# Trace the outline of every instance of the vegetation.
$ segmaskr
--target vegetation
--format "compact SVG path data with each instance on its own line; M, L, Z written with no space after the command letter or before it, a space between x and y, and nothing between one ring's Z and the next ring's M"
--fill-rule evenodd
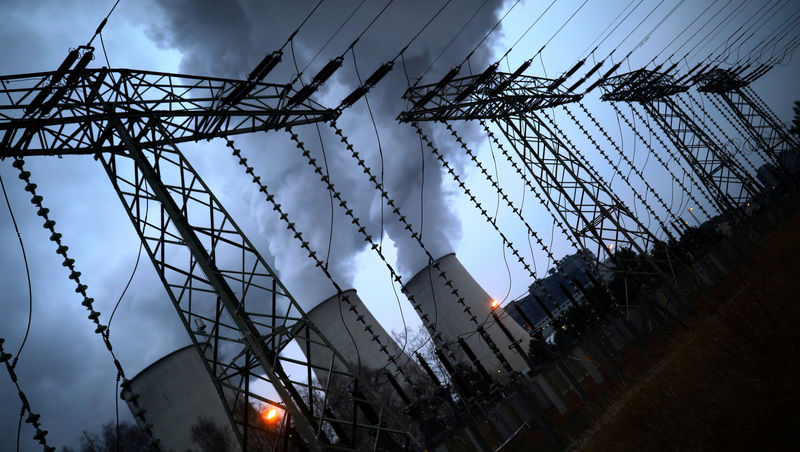
M202 416L199 416L196 424L191 427L191 433L192 443L198 447L198 451L203 452L228 452L231 448L231 441L229 428L224 429L220 427L210 419Z
M134 452L153 451L156 450L148 446L150 439L137 425L129 422L119 422L119 436L117 433L117 426L114 421L110 421L102 425L99 433L84 430L81 435L79 449L74 449L70 447L64 447L61 452Z
M793 106L793 110L795 114L794 118L792 120L792 124L790 130L790 132L796 135L800 136L800 101L795 101Z
M800 443L794 434L800 427L800 418L796 410L800 395L796 382L800 380L800 366L793 357L800 344L796 328L800 321L800 307L796 302L796 294L800 288L800 266L796 258L800 250L800 238L794 232L800 224L799 213L779 230L766 236L743 261L751 263L736 270L700 305L700 312L689 320L691 329L674 332L667 340L665 357L645 375L635 379L607 407L594 406L594 426L572 445L572 449L581 451L740 450L796 450Z

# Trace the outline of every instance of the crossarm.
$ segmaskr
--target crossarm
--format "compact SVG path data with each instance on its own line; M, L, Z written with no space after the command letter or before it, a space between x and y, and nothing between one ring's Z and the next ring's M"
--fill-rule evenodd
M55 76L53 72L0 76L0 157L34 155L87 154L124 151L121 143L98 145L110 131L109 125L116 120L124 124L143 123L157 118L177 142L183 142L271 129L332 119L335 114L334 110L324 108L309 100L290 107L289 100L296 93L289 86L248 81L138 70L83 69L73 76L74 82L62 89L68 83L60 81L52 82ZM139 143L146 147L168 144L160 141Z
M581 95L571 94L557 88L556 81L552 79L508 73L487 71L479 75L456 78L446 82L412 87L403 95L407 102L407 108L398 118L403 122L438 120L497 119L514 114L519 114L579 100Z

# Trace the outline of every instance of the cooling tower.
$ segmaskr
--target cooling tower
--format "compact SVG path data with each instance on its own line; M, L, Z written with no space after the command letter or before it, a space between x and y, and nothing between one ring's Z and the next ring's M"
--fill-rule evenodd
M452 288L448 286L433 264L419 271L404 287L408 294L413 295L430 322L435 324L436 330L459 360L467 363L471 363L457 342L459 338L464 338L469 347L490 375L498 377L498 381L504 381L507 373L494 353L476 331L476 325L469 319L473 315L478 323L482 324L497 347L515 371L523 371L528 367L523 357L510 348L511 342L491 316L493 300L461 264L453 252L440 258L436 262L452 283ZM496 307L495 312L514 338L521 341L520 345L524 351L528 350L529 336L522 327L503 311L501 307ZM467 305L472 313L467 313L454 294L455 289ZM429 329L430 335L435 334Z
M209 419L229 435L229 445L239 452L239 446L231 431L231 424L216 390L200 356L192 344L166 355L143 370L131 380L131 391L139 396L138 402L140 407L145 409L147 422L153 425L152 433L160 442L160 449L166 451L181 451L196 447L191 441L191 427L197 423L199 416ZM129 404L131 411L136 409Z
M410 389L389 359L374 338L378 338L388 353L406 370L408 375L413 376L423 374L417 364L404 353L392 338L381 326L367 308L356 292L350 289L326 299L307 313L308 318L355 369L360 369L361 374L374 382L386 384L386 379L381 374L383 369L389 371L406 391ZM324 387L327 380L327 370L331 364L331 352L326 348L317 345L313 339L308 345L305 340L298 337L296 340L314 368L316 377ZM349 305L344 300L345 296L355 309L349 309ZM386 387L385 391L393 391L392 387ZM307 354L307 346L311 348ZM334 364L341 366L338 361Z

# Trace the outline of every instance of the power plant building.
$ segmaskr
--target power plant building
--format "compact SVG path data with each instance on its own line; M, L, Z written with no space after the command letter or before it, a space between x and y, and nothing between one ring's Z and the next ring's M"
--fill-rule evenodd
M433 264L424 268L408 281L404 288L408 294L413 296L430 323L435 325L436 331L428 330L432 336L438 332L448 348L459 361L467 363L472 362L458 343L459 338L463 339L485 369L499 381L504 381L507 373L496 355L477 331L477 325L471 319L472 315L485 330L498 349L509 363L513 370L521 372L528 368L526 361L520 354L511 349L512 343L496 323L492 315L492 310L497 315L524 351L528 350L529 335L518 323L505 313L461 264L453 252L440 258L436 262L453 286L447 284ZM465 307L459 303L454 291L463 299L470 312L466 312Z
M548 320L546 314L539 305L537 298L556 316L572 305L564 289L576 300L581 302L583 295L572 285L571 281L576 281L585 287L593 285L587 273L593 273L597 278L601 277L587 264L595 259L591 252L584 250L585 256L581 257L580 252L563 257L555 266L549 269L546 277L539 279L537 283L529 285L529 294L523 298L513 301L525 314L536 328ZM524 324L520 315L517 311L509 306L508 310L511 316L517 320L520 324Z
M230 428L231 424L221 400L200 356L192 344L172 352L156 361L137 374L131 381L130 388L131 392L139 396L138 401L139 407L145 409L147 422L153 425L152 434L159 442L160 449L164 451L184 451L192 447L192 426L197 424L200 417L210 420L229 436L228 444L238 452L239 446ZM134 411L135 407L129 403L129 408Z
M418 375L422 373L416 362L407 355L377 321L364 304L355 290L350 289L327 299L306 313L308 318L332 344L335 349L363 376L374 377L378 382L387 382L380 374L385 371L389 372L400 385L407 386L394 365L390 360L390 356L411 375ZM295 339L315 370L315 375L324 388L327 381L328 370L333 362L334 370L345 370L337 368L342 366L341 361L331 359L331 351L318 344L312 332L311 341L306 341L299 337ZM381 348L385 346L386 354Z

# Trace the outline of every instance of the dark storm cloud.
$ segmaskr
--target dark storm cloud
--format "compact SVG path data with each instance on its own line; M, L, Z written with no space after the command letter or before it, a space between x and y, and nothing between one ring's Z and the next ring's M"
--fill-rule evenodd
M180 49L182 72L242 77L266 54L279 47L317 2L270 2L248 1L229 2L224 9L212 1L159 1L162 14L150 28L150 36L163 46ZM424 240L434 257L453 251L461 236L460 222L451 209L439 166L428 150L421 154L419 140L410 126L398 124L395 118L403 108L401 96L408 85L399 59L395 69L369 96L381 139L386 187L411 222L422 231ZM277 191L282 203L320 252L328 249L330 201L317 178L294 152L287 136L282 136L283 143L271 141L284 149L266 148L263 140L242 140L254 159L273 176L266 180ZM363 80L381 64L393 57L441 5L429 1L394 3L354 47L360 74ZM333 138L328 127L321 125L327 160L333 180L376 239L381 235L381 204L374 190L344 148ZM305 278L299 294L311 297L304 306L328 296L332 290L313 270L312 264L256 196L253 206L261 220L261 233L270 234L269 248L284 279ZM286 47L282 64L267 80L282 84L291 79L295 63L302 70L359 2L324 2L293 41L294 60L291 46ZM482 2L477 0L451 5L405 53L406 72L414 78L422 73ZM499 2L488 2L425 78L434 81L466 56L494 23ZM340 284L352 284L353 258L366 245L336 207L331 265ZM339 123L376 174L380 174L380 160L376 138L363 100L344 114ZM328 60L343 51L386 3L368 1L302 75L306 82ZM389 211L384 209L385 231L398 246L398 266L408 276L427 263L427 258ZM352 55L348 54L342 68L314 98L331 107L358 84ZM296 128L303 140L321 162L319 141L314 125ZM470 61L480 71L486 66L488 50L483 46ZM454 158L451 147L443 145L442 151Z
M31 335L16 372L36 411L41 413L52 444L73 444L82 429L94 430L113 416L115 376L110 358L96 335L55 253L10 164L3 162L0 169L9 189L33 270L34 312ZM176 1L153 4L121 4L105 31L106 44L112 44L114 29L142 27L158 46L180 51L182 72L241 78L266 54L280 45L316 2L244 2ZM30 159L27 166L32 172L103 317L107 319L133 265L139 243L103 172L95 162L85 158ZM241 171L219 154L219 143L186 147L199 169L268 260L273 262L304 306L310 307L332 291L266 205L262 197L243 181ZM69 49L87 40L108 3L88 0L64 9L54 2L4 4L3 47L2 73L53 70ZM112 344L130 376L154 360L186 342L186 337L145 255L132 286L112 325ZM330 199L295 150L284 132L236 139L320 253L326 253L329 236ZM397 125L394 118L402 108L400 96L407 84L400 65L369 97L381 135L387 188L416 226L420 226L421 155L417 139L408 126ZM355 48L362 78L392 56L439 7L425 2L396 2ZM27 293L16 236L5 212L1 223L4 315L0 319L0 334L7 339L6 348L14 352L21 341L27 319ZM424 238L435 256L452 250L460 235L460 223L449 209L437 163L425 152ZM380 236L381 201L341 147L329 144L326 148L331 176L376 239ZM407 71L413 76L420 74L480 2L451 6L406 54ZM357 3L325 2L293 43L298 64L303 68ZM365 244L337 209L331 253L332 271L344 286L354 278L353 257ZM375 136L362 101L339 121L376 173L380 168ZM306 81L331 57L345 48L384 4L368 1L303 75ZM495 20L491 2L428 76L433 80L466 54ZM386 210L386 232L398 243L401 268L408 274L424 264L424 258ZM356 76L351 59L315 98L332 107L356 85ZM5 433L14 431L18 402L12 385L0 383L0 425ZM290 47L285 48L284 62L268 79L283 84L294 74ZM297 129L319 159L320 145L312 125ZM124 54L109 48L111 63L134 68ZM2 434L0 450L14 449L15 434ZM23 451L34 447L29 430L23 430ZM326 143L335 143L326 125L321 130ZM127 43L126 52L137 51L135 40ZM472 61L482 67L483 53ZM122 418L130 418L123 405Z
M33 312L30 334L16 368L17 375L34 411L39 413L50 445L59 447L76 443L83 429L96 430L114 417L116 372L111 359L90 321L72 282L45 230L10 160L0 161L0 171L24 241L31 272L33 291ZM117 196L99 164L89 157L41 158L27 158L25 168L30 172L68 248L105 324L131 271L139 242ZM3 52L0 73L9 74L54 70L70 49L85 42L103 15L109 4L97 1L75 2L69 5L52 1L34 2L13 1L0 4L0 48ZM187 338L145 255L132 285L111 325L113 348L130 377L163 354L186 343ZM6 338L5 351L16 354L24 335L28 318L28 292L21 252L4 200L0 204L0 337ZM14 387L3 368L0 372L0 450L16 450L16 432L20 403ZM21 451L40 450L42 446L32 440L34 432L28 424L23 423ZM122 404L120 414L123 421L130 418L127 408ZM124 20L117 18L116 27L128 26ZM114 34L106 33L107 44ZM100 66L97 59L91 66Z
M25 241L33 276L34 312L31 333L17 368L20 382L48 430L51 445L74 444L83 428L94 430L114 416L115 376L111 360L89 321L72 284L9 161L0 166ZM112 66L174 71L175 63L159 61L152 43L141 38L143 33L163 49L178 49L181 71L215 76L244 77L263 56L279 47L317 1L165 1L122 2L104 31ZM133 267L139 242L103 171L91 158L29 158L27 164L55 221L106 321ZM369 96L380 132L387 189L417 228L424 221L424 240L435 256L454 250L460 236L460 220L452 214L438 164L421 148L411 128L394 120L403 107L400 96L407 84L400 60L395 69ZM211 187L306 308L312 306L332 291L302 252L217 140L183 148ZM84 0L72 2L9 0L0 2L1 74L54 70L70 48L85 42L114 0ZM330 200L284 132L238 137L237 141L320 254L328 253ZM188 341L146 255L112 326L112 343L129 376ZM355 47L362 79L394 55L444 2L397 0ZM15 353L24 335L27 318L27 285L15 233L4 205L0 200L0 336L7 338L6 349ZM374 238L380 234L381 201L326 125L321 127L331 177ZM455 0L405 54L406 69L414 82L481 2ZM585 12L543 54L551 73L571 67L587 36L595 37L617 12L602 1L593 3L611 17ZM325 1L294 42L297 64L302 70L358 2ZM498 1L489 2L422 82L431 83L460 61L496 21ZM365 244L337 208L331 250L332 270L343 286L354 279L353 257ZM790 117L791 100L797 99L797 59L791 68L777 68L754 86L784 119ZM374 134L363 100L345 113L338 122L377 174L381 165ZM385 3L370 0L302 75L306 81L333 56L345 49ZM0 450L14 450L19 404L14 387L0 369ZM424 264L426 259L385 209L385 230L399 246L400 267L408 275ZM348 55L343 67L314 98L331 107L357 85L352 55ZM677 31L664 26L637 54L633 67L647 62ZM538 50L542 37L554 32L577 5L557 2L565 11L550 15L538 25L553 30L527 36ZM294 74L291 47L284 48L284 61L267 80L285 84ZM320 162L323 158L314 126L295 129ZM454 165L464 165L439 126L433 135ZM490 41L481 47L471 62L473 72L485 69ZM22 450L41 450L24 423ZM620 43L616 38L607 41L600 58ZM680 24L685 25L697 11L687 7ZM644 37L635 34L617 56ZM422 161L425 166L423 203L420 199ZM468 128L464 132L473 144L480 135ZM531 56L532 52L523 45L513 55ZM105 65L99 49L93 67ZM121 416L131 419L126 407L121 406ZM649 53L647 45L659 47Z
M42 414L52 442L60 444L74 441L82 429L94 429L113 417L115 371L110 357L96 334L72 282L67 279L67 272L32 207L14 169L4 162L1 170L26 248L31 271L33 291L33 315L30 335L17 367L21 385L30 398L34 410ZM137 240L104 174L95 162L72 158L45 160L29 158L25 168L30 170L64 238L92 297L105 323L131 269ZM111 329L115 352L131 376L165 351L186 341L174 313L145 257L131 290L115 316ZM0 229L1 245L0 264L4 270L1 295L4 314L0 318L0 336L6 337L6 350L16 352L23 337L28 315L28 294L19 246L10 222L3 221ZM8 391L7 377L2 375L2 406L18 407L17 394ZM5 432L14 431L9 426L16 425L16 409L4 410L0 414L0 424ZM2 435L0 449L11 450L15 435ZM28 428L23 432L24 444L28 444L33 433Z
M0 164L31 263L34 292L34 309L31 335L17 367L20 382L49 431L48 441L56 446L76 443L82 429L96 430L114 416L115 376L110 357L93 329L68 276L9 161ZM314 4L310 2L178 2L122 3L104 32L112 66L137 67L150 56L137 36L141 29L157 46L180 51L182 72L242 78L267 53L280 46ZM60 159L29 158L26 163L65 239L102 316L106 322L135 262L139 242L102 169L92 159L77 157ZM220 154L219 142L186 146L186 152L263 254L280 272L304 306L310 307L332 291L260 197L242 176L240 168ZM0 30L4 54L0 69L5 74L53 70L71 48L84 43L110 4L89 0L69 5L52 2L3 4L4 25ZM156 359L186 343L186 336L149 261L144 255L132 285L113 320L111 340L129 378ZM236 138L251 160L322 255L328 252L330 199L283 132ZM416 226L420 226L421 155L418 140L410 128L396 124L394 118L402 108L400 96L407 84L400 65L369 97L381 135L387 188ZM362 77L368 76L379 64L392 57L439 7L425 2L396 2L355 48ZM3 314L0 318L0 336L7 338L6 349L15 352L23 337L27 320L27 289L16 235L3 205L0 225ZM376 239L380 235L381 203L367 180L332 137L329 127L321 127L331 176ZM451 213L436 162L425 152L424 239L436 256L452 250L460 235L459 220ZM413 76L420 74L480 2L451 6L406 54L407 71ZM325 2L293 43L299 66L304 67L356 4ZM343 286L354 279L354 255L365 245L337 209L331 251L331 267ZM340 118L340 124L377 174L380 167L375 137L363 101ZM491 1L428 76L433 81L468 52L495 20ZM331 57L344 49L384 4L369 1L303 75L306 81ZM0 379L0 450L14 450L18 397L4 374ZM425 260L385 210L386 232L399 244L401 267L406 273L415 271ZM357 84L351 59L315 98L332 107ZM283 63L268 80L285 84L294 72L290 50L287 46ZM317 159L322 157L313 125L297 128ZM32 439L33 432L24 424L21 450L38 450ZM93 66L104 65L99 46ZM156 66L149 59L143 69L172 70ZM484 67L484 50L472 62ZM121 406L122 419L131 419L126 406ZM124 29L131 35L114 35Z

